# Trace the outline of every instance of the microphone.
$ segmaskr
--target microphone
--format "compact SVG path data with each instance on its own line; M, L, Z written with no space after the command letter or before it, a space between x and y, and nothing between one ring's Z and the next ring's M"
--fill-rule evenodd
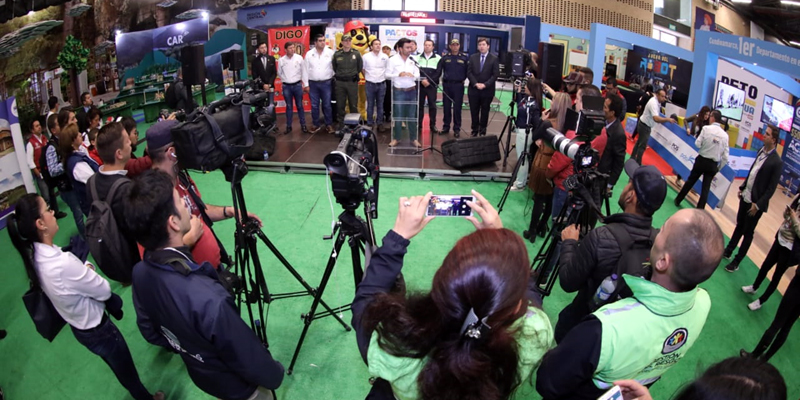
M408 55L410 56L408 57L415 65L419 67L420 65L417 60L414 59L412 55Z

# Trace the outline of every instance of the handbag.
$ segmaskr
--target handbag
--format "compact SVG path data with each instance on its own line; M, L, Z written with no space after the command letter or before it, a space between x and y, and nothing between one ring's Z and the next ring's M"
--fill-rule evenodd
M49 341L52 342L61 330L67 324L57 311L51 301L37 284L31 284L30 288L22 297L24 304L40 335Z

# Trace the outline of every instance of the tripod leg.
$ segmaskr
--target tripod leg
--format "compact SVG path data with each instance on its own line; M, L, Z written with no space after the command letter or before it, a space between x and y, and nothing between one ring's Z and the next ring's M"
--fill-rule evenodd
M285 258L263 232L260 229L255 232L262 241L272 252L284 266L306 290L309 295L314 296L316 292L303 278L299 273ZM345 329L349 328L347 324L320 298L320 303Z
M334 246L327 264L321 281L311 306L310 311L306 314L302 315L304 322L304 326L293 356L286 374L291 375L295 364L311 323L313 322L315 314L323 293L334 268L337 259L346 237L347 236L343 230L340 230L336 239ZM351 329L348 325L347 330Z
M247 237L247 243L252 261L253 269L251 273L255 280L255 284L252 292L253 298L248 300L248 307L252 307L252 302L257 304L258 317L253 327L263 344L268 345L265 320L264 315L264 302L270 302L271 298L263 272L256 246L258 245L254 237Z
M521 167L523 161L527 155L527 150L523 151L514 168L511 176L498 205L498 214L502 212L505 203L508 197L517 175Z

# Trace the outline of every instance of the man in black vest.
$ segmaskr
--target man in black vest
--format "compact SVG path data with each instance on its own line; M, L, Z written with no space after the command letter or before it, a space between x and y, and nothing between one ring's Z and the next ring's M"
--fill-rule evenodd
M472 136L485 135L489 119L489 112L490 106L495 94L495 85L496 81L499 76L499 62L497 57L489 52L489 46L488 39L480 38L477 45L479 52L471 56L469 60L468 71L469 86L468 95L470 109L472 122Z
M739 241L743 237L741 245L738 252L729 265L725 267L725 271L732 272L738 270L739 265L746 255L751 244L756 226L763 213L767 212L770 200L776 189L783 167L783 163L779 155L776 151L776 147L779 140L779 129L773 125L768 125L764 137L764 145L759 151L746 179L739 189L740 202L736 220L736 227L724 252L724 258L730 258Z
M273 103L273 92L274 82L277 76L276 62L275 58L267 54L267 43L261 42L258 47L258 52L252 62L252 66L251 70L253 75L253 80L260 80L260 89L270 92L269 99L269 103Z

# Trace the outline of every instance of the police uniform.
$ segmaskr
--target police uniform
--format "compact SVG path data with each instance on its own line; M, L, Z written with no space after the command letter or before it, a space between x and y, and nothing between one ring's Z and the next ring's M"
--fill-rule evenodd
M356 50L352 48L348 53L343 50L339 50L335 52L332 62L336 84L336 98L338 113L338 118L340 122L344 122L345 108L346 102L349 102L349 113L358 113L358 86L359 74L363 69L363 61L360 53ZM344 35L341 41L350 40L350 36Z
M421 73L421 78L426 79L430 84L426 87L420 83L419 90L419 97L418 126L421 131L424 114L425 99L427 99L430 131L432 133L437 131L435 127L437 112L436 106L438 87L440 82L441 72L441 62L442 57L435 53L431 53L429 57L423 53L422 55L415 57L418 62Z
M464 82L467 77L467 72L468 58L467 54L459 52L458 54L447 54L443 56L439 64L443 72L442 84L444 93L443 102L444 112L442 133L447 133L450 127L451 115L455 134L458 138L461 126L461 118L464 95ZM452 43L458 43L457 39L450 42Z

